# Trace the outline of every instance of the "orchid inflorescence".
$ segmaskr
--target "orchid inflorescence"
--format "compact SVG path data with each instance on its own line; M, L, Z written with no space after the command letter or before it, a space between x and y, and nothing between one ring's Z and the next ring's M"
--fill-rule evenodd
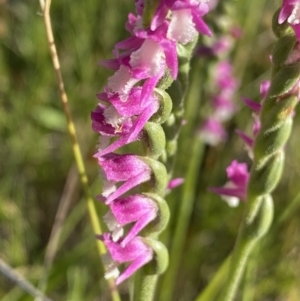
M214 93L211 97L211 104L210 104L212 113L205 119L200 127L199 131L199 135L202 140L209 145L214 146L218 144L222 141L226 140L227 134L222 123L230 119L234 114L236 109L233 100L235 94L238 86L235 78L232 73L232 67L230 62L225 60L221 60L216 64L214 69L215 75L212 80L215 85L214 89Z
M114 51L114 59L103 61L102 65L114 71L103 91L97 95L101 101L91 115L93 130L100 134L98 151L95 155L101 168L101 176L103 180L103 190L99 199L110 207L104 218L110 232L99 236L106 246L109 252L103 257L107 268L105 278L115 277L117 285L128 278L141 267L150 262L155 265L155 273L163 272L168 262L166 248L157 240L157 236L166 226L169 216L168 206L163 198L166 192L167 187L172 188L181 183L181 179L171 181L165 167L159 160L167 142L161 125L169 118L172 108L172 101L166 90L177 77L178 69L177 44L187 45L197 38L198 32L207 35L212 35L202 18L210 9L207 0L165 0L156 2L154 9L147 1L136 0L136 15L129 14L126 29L132 36L116 44ZM144 154L129 153L116 153L120 148L138 140L144 144ZM130 263L123 273L119 276L118 264Z
M240 200L246 200L246 192L249 179L249 173L247 163L241 162L241 163L235 160L226 168L227 176L229 181L222 187L211 187L210 190L215 193L221 195L222 199L226 201L230 207L234 207L238 206ZM236 132L243 141L244 143L250 159L253 159L253 150L254 140L258 133L260 129L260 123L259 116L261 108L261 103L259 103L247 98L243 98L245 105L252 110L252 115L254 120L252 129L253 133L253 138L237 128ZM268 90L270 86L270 81L263 81L260 87L260 94L263 102L267 94Z
M232 63L230 57L235 41L239 37L241 29L228 23L225 30L221 25L221 33L214 38L209 40L209 45L200 46L196 53L200 58L212 61L208 76L209 80L206 89L210 91L208 97L208 105L207 105L209 113L204 109L203 120L198 130L200 139L208 145L215 146L227 139L227 133L223 124L223 123L231 119L237 110L234 101L239 85L237 78L234 76ZM218 19L222 20L223 15L221 14Z
M117 285L121 283L146 264L152 267L149 271L153 274L163 273L168 264L168 254L164 245L156 239L166 226L169 218L169 209L164 197L169 190L182 183L182 179L171 180L171 165L167 157L173 155L176 148L172 140L178 136L178 127L172 130L170 121L183 116L176 113L176 106L183 106L172 91L172 83L178 81L182 94L181 99L184 95L184 81L181 77L180 61L186 54L186 61L189 61L191 52L184 52L189 45L194 45L199 33L210 36L211 31L202 18L215 5L214 1L204 0L172 0L150 1L136 0L136 15L129 14L126 29L132 36L114 45L114 58L100 63L104 66L114 71L103 91L97 95L100 102L91 115L93 130L100 134L99 147L95 156L101 169L100 173L103 181L103 192L98 198L110 208L103 220L110 231L98 236L109 251L104 257L106 269L105 278L115 277ZM276 184L280 171L273 177L271 186L261 186L255 182L261 170L272 163L274 153L267 154L265 158L256 159L262 154L258 151L264 143L260 140L268 126L264 119L264 102L273 102L273 97L288 97L299 81L282 94L277 95L275 84L266 80L261 86L261 104L244 97L244 102L254 113L253 138L239 130L235 131L245 143L250 158L257 167L250 174L246 163L240 163L234 160L227 169L228 181L224 187L212 187L212 191L222 196L232 206L236 206L240 201L248 198L248 188L261 201L262 194L265 207L273 202L270 193ZM214 79L217 89L216 94L212 96L213 113L204 123L200 131L203 139L208 143L214 145L224 139L226 135L221 122L228 120L236 110L232 100L237 88L237 81L233 76L230 61L224 60L215 65L216 75ZM286 0L277 15L276 24L289 24L299 41L299 2L294 0ZM295 65L299 59L299 42L297 53L286 53L283 61L275 47L272 59L273 64L280 69ZM134 142L142 142L144 151L132 153L118 152L125 146ZM271 220L270 213L263 228L257 231L257 239L266 232ZM130 263L120 275L118 266L124 263ZM294 49L295 42L289 35L286 43ZM217 51L227 47L223 42L215 45ZM184 120L177 120L177 125L181 125ZM282 142L277 152L282 152ZM211 133L218 135L212 138ZM270 178L265 178L267 184Z
M277 30L279 26L284 26L284 21L293 29L295 36L288 31L286 36L274 47L273 54L271 58L272 63L281 67L284 65L291 67L296 64L300 57L299 45L300 37L300 2L297 0L284 0L282 6L277 14L275 15L274 20ZM245 200L247 195L247 187L250 175L248 170L247 163L239 163L238 161L234 160L226 170L227 172L228 182L222 187L211 187L210 190L218 194L231 206L236 206L239 204L239 200ZM253 160L254 155L253 152L254 142L261 128L261 113L262 105L265 101L269 91L271 83L269 80L261 82L260 89L261 102L259 103L247 98L242 99L246 105L246 106L252 110L252 115L254 119L253 128L253 137L250 137L240 130L236 130L236 132L244 142L250 159ZM298 99L300 95L299 83L298 79L287 91L283 92L288 95L293 93L298 90ZM285 42L287 50L290 46L292 50L288 53L285 49L285 57L282 58L279 50L283 46ZM282 33L278 32L279 38ZM283 76L287 77L286 72ZM278 85L276 82L273 86Z

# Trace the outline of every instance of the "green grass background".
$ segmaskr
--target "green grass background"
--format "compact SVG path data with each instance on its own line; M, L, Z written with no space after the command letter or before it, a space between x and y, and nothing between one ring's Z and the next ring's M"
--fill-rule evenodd
M0 221L0 257L36 286L40 285L45 273L44 256L59 205L66 198L70 205L64 221L57 251L55 252L46 287L46 294L57 301L110 300L96 248L73 158L70 140L67 134L65 117L62 110L46 39L44 26L38 1L0 0ZM240 89L235 97L239 110L232 120L226 124L229 133L228 140L216 147L202 146L201 159L195 174L197 184L193 196L193 206L183 244L183 253L179 255L178 268L171 301L192 301L208 283L232 249L237 233L243 210L243 204L233 210L217 196L207 191L208 186L224 185L226 178L225 169L233 159L249 161L242 142L233 131L236 127L251 133L251 113L240 100L242 95L259 100L259 82L268 78L269 58L274 38L270 28L272 15L281 3L271 0L253 0L237 1L227 0L226 9L230 22L241 27L243 33L231 55L236 75L240 82ZM128 13L134 9L134 1L126 0L76 1L72 0L53 1L51 9L52 22L65 85L94 196L102 192L96 160L92 159L98 136L92 132L89 114L97 104L96 94L105 86L107 77L113 74L96 64L101 60L110 58L114 44L128 36L124 28ZM272 228L253 254L237 300L248 301L300 301L300 222L299 218L300 186L299 118L296 113L293 133L286 147L286 162L282 180L274 193L275 217ZM185 175L197 125L207 113L203 109L209 93L209 78L205 76L211 64L210 60L196 58L192 61L191 90L186 105L187 128L182 131L175 174L180 177ZM4 301L28 301L34 299L0 273L0 299ZM182 186L167 197L172 211L170 226L162 237L167 245L171 245L182 194ZM212 12L207 19L210 26L214 28L221 12ZM123 300L128 300L128 285L121 285L120 292ZM169 286L159 285L156 300L165 301L160 297ZM96 203L100 220L106 209L104 205ZM167 283L163 278L160 284Z

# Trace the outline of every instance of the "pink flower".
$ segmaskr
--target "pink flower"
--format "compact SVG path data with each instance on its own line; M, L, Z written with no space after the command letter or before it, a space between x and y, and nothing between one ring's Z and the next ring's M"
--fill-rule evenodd
M265 98L269 90L271 82L269 81L271 80L266 80L262 82L260 86L260 94L262 98L262 99L266 99Z
M253 132L253 137L255 138L259 131L261 126L259 116L261 109L261 103L256 102L248 98L244 97L242 99L245 104L253 111L252 115L254 119L252 130ZM251 159L253 158L253 151L252 151L254 140L255 139L251 138L243 132L239 130L236 130L236 132L245 143L246 144L246 148ZM262 103L265 99L267 95L270 85L270 81L266 80L268 81L263 81L260 86L260 94L262 99L261 101Z
M116 150L125 145L137 140L145 124L159 108L159 104L158 99L154 93L143 102L140 101L142 91L140 87L134 87L131 91L126 102L122 101L117 95L107 100L106 94L102 93L98 95L99 98L111 104L106 106L100 104L95 111L91 113L92 121L92 126L95 131L97 131L104 136L113 137L120 137L109 145L99 149L96 155L98 157L105 155Z
M171 193L171 191L184 183L185 179L183 178L173 178L175 179L171 179L168 184L166 192L166 195L170 193Z
M232 91L235 91L237 87L237 82L235 78L234 78L232 74L233 72L231 63L227 61L222 61L217 64L215 73L216 75L215 79L216 83L216 84L221 91L224 89Z
M98 163L102 168L105 175L103 175L104 181L104 186L102 195L106 198L105 204L110 204L114 200L122 195L134 187L151 179L151 168L142 160L138 156L129 154L125 154L121 155L112 153L98 158ZM116 188L115 185L118 182L124 182L120 187Z
M237 40L238 36L236 36L231 32L231 33L230 35L224 35L220 37L213 42L211 46L205 46L201 45L196 52L197 55L204 56L218 56L223 57L232 50L236 38ZM236 28L232 28L232 30L230 31L233 31Z
M153 257L153 252L151 248L145 243L141 237L135 237L132 239L123 247L117 242L114 242L111 238L111 234L106 233L101 236L97 237L102 240L106 246L109 252L110 256L107 254L105 254L104 259L104 263L107 268L107 270L105 274L105 278L116 278L116 284L118 285L131 276L140 268L144 265L151 261ZM130 262L129 266L125 270L120 276L117 267L120 264Z
M205 120L200 129L200 138L205 142L209 144L214 146L225 140L227 136L227 134L222 124L222 122L229 120L233 115L236 110L236 106L233 102L233 98L235 93L238 86L237 80L233 76L232 66L230 62L222 60L223 61L218 62L213 70L213 74L212 78L214 90L212 95L210 96L211 100L210 104L212 113L210 117Z
M221 92L220 94L212 97L212 106L214 111L213 115L216 120L223 122L229 120L233 115L236 110L236 107L231 98L233 96L225 95L227 94Z
M159 27L154 30L146 29L139 29L134 32L134 36L116 44L115 51L117 58L121 57L123 61L126 56L130 57L128 66L132 69L132 78L143 79L147 77L154 78L158 81L157 77L161 77L163 74L167 65L170 70L171 74L175 80L176 79L178 70L177 54L176 49L176 43L167 38L167 32L169 25L167 21L164 21ZM125 54L120 55L120 50L126 51Z
M252 130L253 132L253 138L252 138L244 133L244 132L240 130L236 130L236 132L244 142L246 146L246 149L250 158L253 159L253 147L254 139L257 135L259 131L261 126L259 116L259 114L261 110L261 103L256 102L248 98L244 97L242 99L247 106L253 111L252 115L254 119ZM260 94L262 98L261 102L263 102L268 92L270 85L270 81L263 81L260 86Z
M227 136L227 134L222 125L220 122L212 118L209 118L204 122L199 130L199 135L202 140L208 144L214 146L225 140Z
M227 176L229 181L222 187L212 187L208 189L213 192L220 195L231 207L235 207L239 204L239 200L244 200L246 196L246 191L249 178L249 174L247 164L243 163L239 163L239 162L235 160L226 168Z
M104 220L112 234L112 238L114 242L118 241L123 235L123 227L128 224L134 223L124 239L120 241L120 244L123 248L131 240L147 225L156 218L158 210L157 204L150 198L142 195L134 195L121 198L113 200L110 204L110 211L105 215Z
M153 253L157 251L157 242L154 247L149 239L136 236L148 225L151 230L157 233L163 229L169 217L169 212L164 200L159 196L166 192L167 173L163 164L150 157L143 158L132 154L119 154L113 153L125 145L140 139L152 138L150 128L153 124L148 123L155 113L157 118L153 118L151 122L163 122L168 116L168 109L160 108L164 103L155 89L162 77L169 74L176 80L178 73L177 42L186 44L194 40L198 32L210 35L210 30L201 18L210 10L206 0L164 0L160 1L152 23L145 26L143 18L144 0L135 0L137 16L129 14L126 28L132 36L116 44L113 52L114 58L100 63L115 72L110 76L103 92L97 95L100 101L96 109L91 113L92 129L100 134L98 151L95 155L101 168L100 172L103 179L103 190L99 199L109 206L109 210L104 219L111 233L99 236L106 246L109 254L105 255L107 270L105 277L117 277L116 284L120 283L129 277L138 269L153 259ZM150 181L147 193L130 195L133 189L138 190L138 185ZM123 263L130 263L120 276L117 266ZM170 183L170 189L180 184L182 180L178 179ZM161 132L155 132L156 136L164 143L165 138ZM146 124L148 137L144 136L143 130Z
M144 0L135 0L136 12L137 14L141 16L143 14L144 4Z
M148 77L152 77L157 75L162 74L165 68L164 51L162 47L155 41L147 38L139 49L131 53L129 63L132 69L143 70Z
M170 181L168 184L168 189L172 190L173 189L183 184L185 180L183 179L185 178L175 178L171 180Z
M247 151L248 149L249 157L252 158L253 158L253 155L252 150L254 142L253 138L252 138L247 135L242 131L238 129L235 130L235 131L244 142L246 146Z
M165 19L167 15L169 10L171 11L171 17L170 26L168 32L168 37L178 42L185 44L192 41L195 36L197 31L202 34L211 36L212 35L210 30L203 20L202 17L208 12L210 8L206 0L202 0L162 0L159 5L152 21L151 26L152 31L159 26Z
M261 109L261 104L250 99L245 97L242 98L242 99L244 102L254 113L259 114L259 113Z
M179 42L184 45L194 40L198 33L192 20L191 10L189 9L183 9L179 10L173 11L172 16L168 30L167 36L172 40ZM184 31L183 28L187 28Z

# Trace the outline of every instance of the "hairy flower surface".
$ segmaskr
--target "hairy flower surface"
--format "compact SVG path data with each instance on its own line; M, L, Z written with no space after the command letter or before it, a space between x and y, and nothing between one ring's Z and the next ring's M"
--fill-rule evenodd
M104 94L100 94L97 96L101 99L111 102L109 106L99 105L91 115L92 121L92 128L103 136L114 137L120 137L109 145L102 149L98 149L97 157L103 156L116 150L127 144L128 144L138 139L143 128L146 123L159 108L159 103L157 98L154 94L150 96L143 102L140 101L141 97L141 88L136 87L132 89L126 102L123 102L117 95L108 100L106 99Z
M104 188L102 195L106 197L105 203L109 204L115 199L119 197L134 187L146 181L150 180L151 174L151 168L143 161L137 156L129 154L109 154L98 158L98 163L102 168L105 174L104 180L113 185L118 182L124 182L120 187L115 189L116 190L108 195L106 190Z
M108 226L109 230L112 231L112 237L113 241L118 241L123 234L122 228L128 224L134 223L134 224L127 234L125 238L121 241L121 246L124 246L132 239L148 224L155 219L158 211L158 208L156 204L151 198L141 195L132 195L127 197L116 199L109 204L110 210L104 218L104 220Z

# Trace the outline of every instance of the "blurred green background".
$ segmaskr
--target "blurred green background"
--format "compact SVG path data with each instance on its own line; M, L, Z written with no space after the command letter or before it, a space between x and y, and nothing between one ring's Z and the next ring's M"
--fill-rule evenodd
M110 300L103 274L74 162L70 140L67 134L66 123L59 98L58 90L46 40L44 24L38 1L0 0L0 217L0 258L11 266L37 287L44 287L47 295L57 301ZM231 208L217 196L207 191L207 187L224 185L226 178L225 169L233 159L250 163L242 143L234 132L237 127L251 133L252 120L251 113L240 100L242 95L259 100L259 85L262 79L268 79L269 57L274 39L270 26L273 14L281 3L277 1L256 0L234 1L227 0L208 16L208 23L217 35L222 33L222 26L216 26L221 15L227 13L227 21L242 28L242 35L231 55L236 75L240 82L240 89L235 100L239 108L234 118L226 124L229 135L227 142L215 147L204 146L197 171L197 183L190 217L178 270L172 300L185 301L193 300L208 283L233 247L243 210L243 203L237 208ZM66 89L90 181L93 195L100 194L101 185L98 175L98 166L92 156L95 151L98 137L91 129L90 112L97 104L96 94L104 87L106 80L112 73L97 65L100 60L110 58L114 43L129 36L124 27L128 13L134 10L134 1L129 0L73 1L69 0L59 1L54 0L51 7L52 23ZM296 113L293 133L286 147L286 164L282 180L274 193L275 209L275 218L272 229L254 253L242 285L243 291L236 299L244 301L300 301L300 253L299 188L300 158L298 133L300 129L299 119ZM196 57L192 62L191 89L186 105L186 118L189 124L182 132L175 175L184 176L187 170L187 164L196 129L206 112L201 110L208 94L209 80L207 76L212 61ZM4 301L27 301L35 299L0 273L0 299ZM168 195L168 199L173 213L169 228L161 238L170 246L176 222L183 187ZM61 212L61 202L67 206L57 247L46 253L57 212ZM156 299L162 301L163 291L168 289L161 280ZM123 300L128 300L128 288L126 284L119 286ZM100 219L106 210L104 205L96 203Z

